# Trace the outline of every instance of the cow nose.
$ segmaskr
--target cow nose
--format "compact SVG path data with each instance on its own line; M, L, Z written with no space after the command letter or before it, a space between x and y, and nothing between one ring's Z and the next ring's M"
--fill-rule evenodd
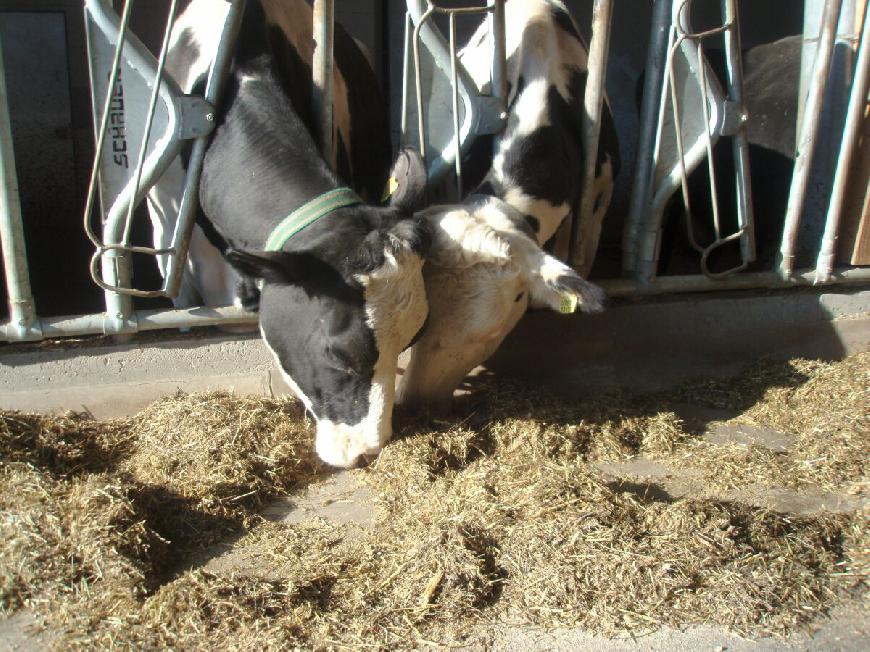
M347 468L358 466L379 454L382 447L381 443L389 439L391 433L368 432L362 425L351 425L326 421L320 421L317 426L315 445L318 456L326 463L336 467Z

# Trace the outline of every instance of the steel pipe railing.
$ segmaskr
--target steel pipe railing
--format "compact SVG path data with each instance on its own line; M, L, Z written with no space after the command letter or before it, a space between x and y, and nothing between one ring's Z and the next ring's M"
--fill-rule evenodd
M163 290L165 296L176 297L182 284L183 271L187 260L191 236L199 205L199 185L203 162L209 140L208 135L204 134L195 139L188 163L188 168L173 237L175 255L168 258L167 265L167 273ZM233 0L227 12L215 58L207 77L204 99L211 106L218 106L224 91L234 53L234 47L240 28L247 0ZM211 113L205 117L213 123L215 116Z
M258 318L256 314L249 313L236 306L211 308L202 307L186 309L160 310L146 310L138 311L133 314L136 332L197 327L239 325L255 325ZM94 335L106 335L103 313L45 318L37 320L34 327L40 335L40 339ZM33 339L20 336L14 324L8 323L0 325L0 340L12 342Z
M623 270L627 273L635 272L638 255L638 245L645 211L649 210L654 191L654 153L657 142L656 126L659 122L660 108L663 92L662 82L668 61L672 0L655 0L653 11L650 37L647 51L644 84L641 107L639 140L628 215L623 226Z
M38 323L31 289L28 266L11 127L4 61L2 51L2 41L0 41L0 237L9 308L9 321L5 327L18 340L38 340L43 336Z
M842 140L842 161L834 182L835 192L829 210L826 233L817 270L797 270L786 276L777 271L737 274L724 279L712 279L701 275L660 277L647 284L627 279L610 279L599 282L612 297L735 290L774 289L825 282L847 285L870 285L870 268L833 268L833 249L842 208L842 195L849 158L857 140L855 125L866 101L868 88L867 19L866 15L846 125ZM29 282L11 140L11 130L0 50L0 134L2 185L0 189L0 234L2 238L4 265L10 302L10 319L0 325L0 340L9 342L73 336L114 334L120 331L114 323L118 316L104 313L38 319L33 303ZM160 310L130 311L124 316L126 332L222 325L253 325L258 317L237 307L203 308L181 310ZM656 113L663 99L655 94L662 89L661 77L667 63L662 57L657 65L652 65L646 80L648 93L644 93L644 113ZM667 28L657 22L650 49L650 63L667 48ZM669 15L670 0L659 0L655 10ZM221 80L216 77L208 83L213 93L219 94ZM652 190L652 167L646 177L649 203ZM231 11L241 12L244 0L234 0ZM811 88L814 94L819 93L819 83L815 79ZM225 30L239 23L228 17ZM221 54L228 62L231 52L227 49ZM829 10L841 0L834 0L825 8ZM635 176L635 186L645 180ZM726 47L737 48L735 44L726 41ZM129 247L134 251L147 248ZM220 67L216 62L211 72ZM108 247L106 254L115 250Z
M334 170L336 166L336 159L333 143L333 96L334 82L333 78L334 66L334 0L313 0L313 35L314 45L312 65L313 88L312 93L313 115L319 117L319 131L321 150L326 160Z
M778 272L784 280L792 276L796 255L798 232L805 203L824 99L828 76L842 0L827 0L824 13L822 30L814 65L810 87L799 136L793 175L786 212L781 246L776 265Z
M864 20L859 43L858 54L840 150L839 162L834 177L832 194L826 219L825 228L817 261L815 282L819 284L830 282L836 255L836 243L838 236L844 201L853 161L866 111L868 92L870 88L870 14L865 3Z
M599 242L604 211L597 215L593 214L598 199L593 193L597 169L600 131L605 94L605 82L609 50L613 7L613 0L595 0L592 16L592 35L590 41L584 102L583 127L585 157L580 206L577 214L573 216L572 235L570 240L569 259L582 276L589 276Z

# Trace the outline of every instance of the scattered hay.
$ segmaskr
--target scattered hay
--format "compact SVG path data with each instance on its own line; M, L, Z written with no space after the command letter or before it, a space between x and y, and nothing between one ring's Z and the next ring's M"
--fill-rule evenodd
M638 495L600 481L589 462L645 456L721 474L728 480L784 486L800 481L841 487L866 481L868 450L866 382L870 358L864 354L840 363L764 364L733 382L715 382L671 397L610 394L569 403L507 383L491 388L489 399L460 421L409 423L371 466L355 473L375 491L380 514L374 528L333 524L314 518L298 525L265 521L257 514L266 499L318 480L326 472L313 457L310 428L297 402L196 393L159 401L134 417L101 423L76 414L55 418L0 412L0 608L6 614L27 606L41 613L58 648L280 649L343 646L393 647L468 640L487 622L572 626L607 634L650 631L669 624L718 623L749 634L789 632L825 612L841 596L864 590L870 563L870 537L863 515L794 515L769 512L735 502ZM722 447L700 441L668 406L688 398L740 409L739 419L787 431L795 437L795 451L785 455L751 447ZM229 570L202 564L215 553L212 544L228 542L245 557Z
M719 487L739 487L754 482L793 487L816 485L829 489L845 489L870 475L870 352L864 352L837 363L806 360L777 361L763 360L735 379L706 382L684 390L687 399L739 412L732 422L773 429L792 436L793 441L789 455L775 453L762 448L692 442L683 452L680 464L705 470L705 480Z

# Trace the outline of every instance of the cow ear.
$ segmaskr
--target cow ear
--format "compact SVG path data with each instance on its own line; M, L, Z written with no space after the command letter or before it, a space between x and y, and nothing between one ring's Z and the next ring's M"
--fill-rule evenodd
M242 275L254 278L260 278L270 283L277 283L286 284L302 282L309 278L324 266L323 262L308 253L272 252L249 252L228 248L225 254L225 259Z
M424 161L419 152L415 149L409 147L400 150L390 173L389 204L407 214L411 214L422 208L426 199L427 174Z

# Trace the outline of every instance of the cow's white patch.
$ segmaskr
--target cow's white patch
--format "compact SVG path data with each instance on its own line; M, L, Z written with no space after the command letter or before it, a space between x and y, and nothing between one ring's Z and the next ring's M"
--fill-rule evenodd
M317 419L316 450L321 459L334 466L347 467L354 465L362 455L376 455L392 436L392 410L395 398L395 380L398 356L422 326L429 311L422 278L422 260L414 253L399 246L397 254L387 253L385 265L368 274L360 275L356 278L364 287L367 321L374 333L378 354L368 398L369 406L367 415L357 424L337 423L327 419Z
M219 40L230 4L225 0L193 0L176 20L170 38L170 49L168 59L168 66L171 73L184 92L190 92L195 81L202 76L207 74L218 48ZM198 58L185 70L177 70L172 67L173 55L179 46L181 38L186 35L198 50Z

